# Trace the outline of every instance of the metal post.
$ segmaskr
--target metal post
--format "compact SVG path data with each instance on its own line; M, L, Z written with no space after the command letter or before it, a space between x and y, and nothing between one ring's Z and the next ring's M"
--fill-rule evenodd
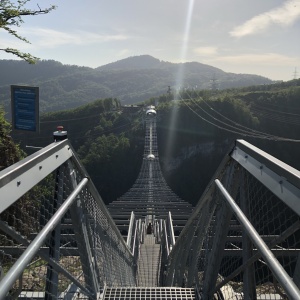
M45 300L53 300L57 298L58 294L58 273L53 269L52 265L48 264L47 268L47 272L45 292ZM55 192L54 199L52 207L52 216L61 205L63 201L63 196L64 170L64 166L61 166L56 172L55 188ZM51 234L49 241L49 258L53 259L54 261L58 262L60 257L60 224L58 224Z
M250 264L243 273L243 290L245 299L248 300L256 299L256 289L255 278L254 265ZM250 203L248 203L246 196L246 190L248 187L245 183L245 173L244 169L241 173L242 175L240 178L240 196L241 208L245 215L249 218L249 207ZM251 241L246 233L243 228L242 233L243 265L252 257L253 253L252 254L253 245Z
M60 141L67 139L67 131L62 130L64 129L63 126L57 126L57 132L56 130L53 134L53 137L55 142Z

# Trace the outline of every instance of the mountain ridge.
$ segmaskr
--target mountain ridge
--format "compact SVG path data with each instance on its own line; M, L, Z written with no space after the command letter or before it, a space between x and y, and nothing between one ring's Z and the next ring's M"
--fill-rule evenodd
M74 65L64 65L59 62L51 60L45 61L40 61L35 65L28 65L25 61L0 60L0 104L4 105L6 111L10 112L10 85L31 85L40 87L40 108L41 112L55 111L74 108L101 98L113 97L119 99L122 104L134 104L166 93L169 85L173 90L178 87L177 81L178 73L183 71L184 76L180 87L211 89L212 78L216 79L218 89L224 89L273 83L270 79L257 75L227 73L214 67L196 62L191 62L179 64L162 61L149 55L143 55L126 58L97 68L82 67Z

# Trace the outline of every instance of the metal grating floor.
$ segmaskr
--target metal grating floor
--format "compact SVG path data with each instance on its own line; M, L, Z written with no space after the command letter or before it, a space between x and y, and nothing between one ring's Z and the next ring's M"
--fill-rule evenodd
M190 288L161 287L153 288L143 288L121 287L115 288L111 287L107 287L104 292L103 300L127 300L131 299L142 300L152 300L156 299L167 300L195 300L195 293L194 289Z
M145 235L144 244L141 244L140 249L140 256L138 262L138 268L137 285L141 287L156 287L158 282L159 265L160 259L160 245L155 243L155 237L152 235Z

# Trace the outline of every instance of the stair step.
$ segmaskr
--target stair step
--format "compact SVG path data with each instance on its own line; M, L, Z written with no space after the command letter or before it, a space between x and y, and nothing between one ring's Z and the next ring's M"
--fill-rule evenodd
M144 287L106 287L104 291L103 300L122 300L137 299L150 300L155 299L168 300L172 299L173 300L195 300L195 290L192 288L187 288L165 287L148 287L150 288Z

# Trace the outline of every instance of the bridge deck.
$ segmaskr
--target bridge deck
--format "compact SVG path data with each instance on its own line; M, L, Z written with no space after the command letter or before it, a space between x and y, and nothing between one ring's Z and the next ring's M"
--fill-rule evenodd
M140 251L140 255L138 263L138 274L137 278L138 286L143 287L157 287L158 283L159 266L160 258L160 245L155 243L155 237L151 234L146 234L145 237L144 244L141 244Z

